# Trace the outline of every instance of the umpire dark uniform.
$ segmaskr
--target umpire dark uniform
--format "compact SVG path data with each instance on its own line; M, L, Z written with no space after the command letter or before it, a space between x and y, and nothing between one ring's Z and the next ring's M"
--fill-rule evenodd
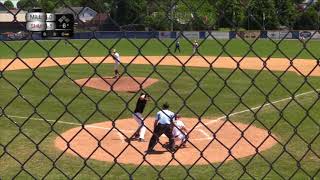
M175 114L169 110L168 111L169 106L166 102L163 106L163 110L159 111L156 116L156 119L154 125L154 131L152 136L150 140L148 148L147 153L151 153L154 152L154 149L153 149L159 140L159 137L163 134L164 134L168 137L169 141L169 143L168 150L172 152L174 151L174 138L172 134L173 120L175 116Z

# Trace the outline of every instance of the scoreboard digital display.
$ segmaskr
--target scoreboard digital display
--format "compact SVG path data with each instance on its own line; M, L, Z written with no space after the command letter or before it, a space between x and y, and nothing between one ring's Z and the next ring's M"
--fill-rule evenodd
M73 36L74 26L74 16L71 14L62 14L46 13L41 11L41 9L33 9L33 11L26 14L26 28L28 31L35 32L41 32L43 37L71 37Z

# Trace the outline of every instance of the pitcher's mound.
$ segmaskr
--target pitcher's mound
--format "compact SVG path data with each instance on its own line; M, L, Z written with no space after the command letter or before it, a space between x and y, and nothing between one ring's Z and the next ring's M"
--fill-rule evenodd
M106 77L100 78L102 77L92 78L88 78L76 80L75 82L81 86L84 86L93 88L105 91L112 91L110 90L121 92L137 92L142 89L146 88L150 86L158 81L157 79L141 77L135 77L123 76L118 78Z

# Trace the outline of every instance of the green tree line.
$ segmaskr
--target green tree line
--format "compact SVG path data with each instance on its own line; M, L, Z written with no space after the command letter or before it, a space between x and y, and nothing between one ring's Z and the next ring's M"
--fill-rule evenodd
M292 29L319 29L319 23L320 1L311 4L306 7L301 6L302 0L185 0L181 1L173 0L163 0L159 1L149 0L60 0L20 0L17 5L20 9L28 10L33 7L41 7L46 11L51 12L56 8L60 7L75 6L87 6L95 10L100 13L108 13L117 25L123 26L133 24L140 24L150 29L161 30L214 30L223 29L234 30L238 29L261 30L263 29L268 30L283 28Z

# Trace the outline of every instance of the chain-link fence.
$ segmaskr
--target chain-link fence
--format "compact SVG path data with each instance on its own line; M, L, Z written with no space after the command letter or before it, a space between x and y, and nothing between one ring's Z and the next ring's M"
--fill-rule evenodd
M138 0L55 0L45 1L22 0L17 1L6 1L0 4L0 48L1 82L0 151L0 179L239 179L320 179L320 138L319 91L320 85L319 48L320 42L319 21L320 3L315 1L237 0L166 0L160 1ZM26 30L28 13L37 11L56 14L64 25L75 31L52 31L32 32Z

